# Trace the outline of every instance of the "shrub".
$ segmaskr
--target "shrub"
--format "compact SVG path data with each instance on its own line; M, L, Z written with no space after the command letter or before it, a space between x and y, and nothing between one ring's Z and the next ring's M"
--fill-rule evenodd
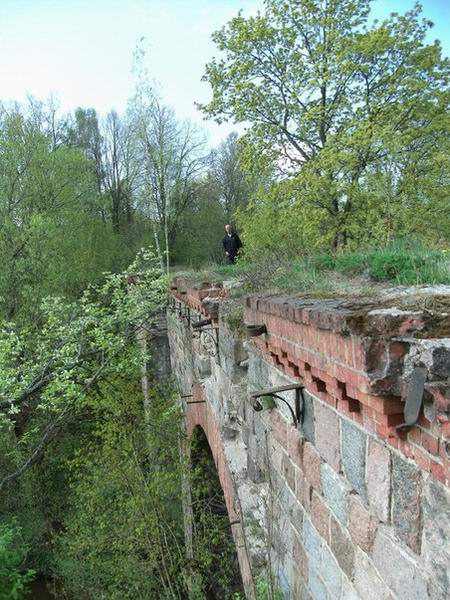
M20 532L15 524L0 524L0 600L19 600L27 594L26 585L35 575L34 571L28 570L24 570L23 565L26 554L26 548L20 542L19 536Z
M445 278L443 278L440 272L440 254L436 252L410 251L395 248L372 253L369 257L368 261L369 273L372 278L376 280L387 280L401 284L446 283Z

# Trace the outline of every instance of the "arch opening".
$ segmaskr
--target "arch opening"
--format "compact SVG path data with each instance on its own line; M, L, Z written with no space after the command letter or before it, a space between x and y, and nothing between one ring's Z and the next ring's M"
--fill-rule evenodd
M192 475L191 479L192 491L194 560L208 567L203 571L204 590L208 600L231 600L236 592L241 593L244 598L244 590L235 543L224 494L209 443L206 435L201 426L196 426L192 434L190 451Z

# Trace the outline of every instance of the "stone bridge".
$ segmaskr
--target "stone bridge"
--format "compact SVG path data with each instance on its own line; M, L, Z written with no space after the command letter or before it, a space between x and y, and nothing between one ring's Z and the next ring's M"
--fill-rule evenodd
M270 570L285 598L324 600L442 600L450 598L450 288L387 291L377 298L323 299L270 296L251 296L231 301L221 284L193 285L181 278L173 281L167 321L172 365L180 391L189 435L199 426L206 434L224 493L247 598L255 598L254 580ZM250 337L244 324L260 326Z

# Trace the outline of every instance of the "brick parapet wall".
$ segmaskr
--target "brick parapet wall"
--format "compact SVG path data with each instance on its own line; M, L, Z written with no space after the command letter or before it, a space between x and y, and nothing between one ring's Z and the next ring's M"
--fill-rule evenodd
M301 379L311 393L354 421L370 433L375 434L416 462L424 470L443 483L450 487L450 386L447 381L431 382L427 384L427 399L435 408L431 412L435 418L431 421L421 414L419 421L407 434L398 433L395 427L404 422L404 398L406 383L402 378L406 360L414 342L414 338L408 337L403 341L396 335L388 338L382 328L385 338L373 337L352 333L350 325L352 317L348 312L342 314L322 306L315 308L297 308L286 301L282 303L250 297L245 299L244 319L248 323L266 324L268 334L254 341L261 351L267 353L275 366L290 376ZM416 315L413 319L406 313L402 316L406 325L397 320L394 334L407 330L410 336L413 322L417 325L420 321Z
M375 434L416 462L421 468L446 485L450 487L450 379L450 349L447 358L449 371L446 378L426 383L426 399L432 407L427 413L433 416L432 421L422 413L418 422L407 434L399 434L395 428L404 421L404 401L407 379L403 378L405 362L415 341L414 334L423 335L431 328L428 314L419 311L379 310L369 305L330 301L299 300L280 296L250 296L244 299L244 322L267 325L268 335L255 339L255 344L268 355L276 368L292 377L301 379L309 391L340 412L346 415L369 432ZM179 278L172 283L171 297L217 323L219 302L228 297L221 284L202 283L192 287L185 279Z
M246 323L265 324L269 333L246 344L249 358L210 359L215 364L204 380L197 378L200 392L207 402L187 411L188 419L201 423L200 413L208 414L206 427L215 433L207 435L214 454L218 456L224 444L231 382L242 376L242 364L249 363L241 399L234 400L240 416L236 435L246 446L246 477L254 487L271 485L277 521L272 546L279 581L287 599L322 598L330 600L424 598L442 600L448 597L450 586L450 507L448 441L449 399L445 365L431 365L427 386L425 414L403 439L394 428L403 418L404 384L425 339L428 355L435 342L423 336L436 333L429 319L418 312L381 312L390 325L380 321L380 311L373 314L324 302L304 301L278 297L262 298L251 297L244 300ZM293 426L289 415L281 408L255 413L248 400L251 391L301 379L307 388L303 419L299 428ZM223 294L218 286L207 286L193 292L172 290L172 297L219 327L223 353L231 353L235 344L223 318ZM244 485L233 480L233 493L245 496ZM189 356L178 361L186 372ZM181 328L189 337L186 319ZM231 494L229 482L224 484L227 494ZM263 530L268 516L259 521Z

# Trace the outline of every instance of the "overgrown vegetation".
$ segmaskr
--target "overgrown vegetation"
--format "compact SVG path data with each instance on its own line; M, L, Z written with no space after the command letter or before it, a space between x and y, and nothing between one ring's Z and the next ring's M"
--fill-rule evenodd
M184 271L176 274L192 281L225 281L230 288L231 297L253 291L288 291L292 293L333 294L351 295L370 292L377 288L388 287L399 285L450 285L450 253L446 250L428 250L416 245L412 248L408 245L391 245L382 250L351 252L345 252L334 254L318 254L299 258L291 257L289 253L282 252L265 254L251 260L244 258L233 266L222 266L212 265L198 271Z
M0 600L18 600L22 598L27 589L27 585L33 578L35 574L34 571L24 568L25 562L26 547L21 539L20 530L13 519L9 524L0 524Z
M256 260L261 253L284 251L292 257L347 249L355 251L384 247L398 240L410 238L428 245L445 243L450 236L449 185L449 59L443 57L439 40L429 45L425 39L432 24L422 17L419 4L403 15L395 13L381 22L371 20L369 0L297 1L265 0L263 13L247 18L240 13L212 37L221 55L207 65L205 79L211 84L213 99L201 108L206 115L220 122L230 120L249 123L248 131L242 140L248 172L259 175L259 188L246 209L238 211L248 257Z
M189 558L185 547L181 483L183 477L189 477L188 466L180 452L183 440L179 405L168 381L159 381L149 370L146 394L141 387L142 365L153 360L136 340L146 323L164 306L168 283L154 255L143 252L124 274L109 275L103 284L86 290L79 300L68 303L60 299L49 299L42 305L39 340L31 326L9 322L0 332L0 581L8 599L25 597L26 586L37 572L51 578L56 597L81 598L146 598L206 600L213 581L216 592L230 596L236 588L230 556L236 551L226 530L227 514L214 511L214 500L205 486L205 467L200 456L191 477L196 519L193 556ZM210 568L218 575L212 580Z
M152 362L135 339L144 322L164 307L168 273L174 266L193 280L228 281L232 295L255 290L286 290L292 293L323 295L367 293L388 285L450 284L449 126L449 60L443 56L439 42L426 43L430 25L417 5L405 15L394 14L381 22L371 21L369 0L265 0L263 12L247 19L242 13L213 35L220 57L207 64L205 79L212 87L212 100L201 108L206 117L248 125L242 139L232 133L215 151L207 148L202 131L177 117L149 85L140 48L136 53L137 88L124 114L110 113L104 118L88 107L63 116L52 101L0 105L0 477L0 599L20 600L36 572L50 577L58 598L161 598L199 600L213 594L227 599L241 593L222 499L212 485L214 469L207 461L191 473L194 486L194 555L187 552L181 504L181 484L187 472L179 448L184 444L174 390L151 375L147 399L140 388L143 361ZM246 250L236 265L225 265L221 241L224 223L237 220ZM275 598L274 585L264 577L257 581L258 599ZM241 308L230 307L229 323L234 329L241 326ZM150 248L133 261L140 247Z

